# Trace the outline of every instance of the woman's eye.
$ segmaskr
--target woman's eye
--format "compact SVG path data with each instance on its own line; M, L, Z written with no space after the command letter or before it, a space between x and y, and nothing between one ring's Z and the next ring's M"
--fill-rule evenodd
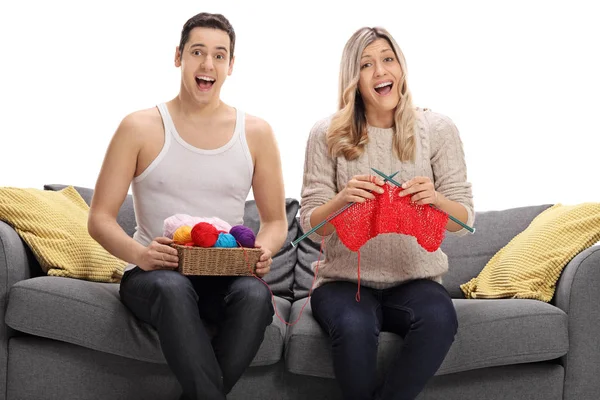
M384 61L389 62L394 61L394 58L392 57L388 57L384 59Z
M371 65L371 63L366 63L362 65L361 68L362 69L367 68L365 67L370 67Z

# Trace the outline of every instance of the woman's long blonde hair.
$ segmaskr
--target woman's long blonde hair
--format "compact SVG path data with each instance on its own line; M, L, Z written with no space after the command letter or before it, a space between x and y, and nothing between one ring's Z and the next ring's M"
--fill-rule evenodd
M345 45L340 66L339 95L339 109L331 121L327 135L327 143L330 155L335 158L342 155L348 160L354 160L362 154L368 140L365 108L362 98L358 92L358 84L360 73L360 62L363 50L377 39L385 39L391 46L401 67L402 77L398 83L400 90L400 100L395 110L394 123L395 132L393 140L394 154L402 161L414 161L415 146L414 129L416 113L412 103L412 97L407 85L406 77L407 73L405 58L398 45L393 38L385 29L378 27L373 28L365 27L355 32Z

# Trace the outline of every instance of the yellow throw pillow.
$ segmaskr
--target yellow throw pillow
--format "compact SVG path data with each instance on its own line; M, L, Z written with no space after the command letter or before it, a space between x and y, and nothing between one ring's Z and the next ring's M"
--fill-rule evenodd
M43 269L48 275L81 279L102 282L120 282L126 263L110 254L88 234L87 223L89 207L73 186L58 191L51 191L36 189L0 188L0 219L11 225L30 248Z
M548 302L552 299L556 284L563 269L572 258L582 251L600 240L600 203L585 203L573 206L554 205L538 215L525 230L516 236L492 257L477 277L460 286L466 298L479 299L514 298L535 299Z

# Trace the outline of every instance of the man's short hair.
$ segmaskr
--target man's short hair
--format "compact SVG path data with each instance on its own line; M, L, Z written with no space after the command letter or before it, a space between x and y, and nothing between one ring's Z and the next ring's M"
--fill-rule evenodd
M203 12L191 17L184 25L182 30L179 48L179 52L182 53L185 45L188 41L191 30L197 27L212 28L221 30L227 33L230 39L230 61L233 57L235 44L235 33L233 28L227 18L220 14L215 14Z

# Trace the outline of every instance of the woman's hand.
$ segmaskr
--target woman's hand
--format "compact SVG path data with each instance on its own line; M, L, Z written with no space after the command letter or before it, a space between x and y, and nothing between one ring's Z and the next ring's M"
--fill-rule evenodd
M401 198L403 196L411 195L411 201L417 204L422 205L431 204L438 207L441 196L435 189L433 183L429 177L418 176L402 184L403 189L400 193Z
M166 269L167 270L178 269L178 254L177 250L170 246L168 246L174 242L172 240L166 237L157 237L146 247L140 256L140 260L137 264L138 267L146 271Z
M356 203L362 203L367 200L371 200L375 198L373 192L381 194L384 190L380 187L385 183L382 179L368 175L356 175L347 183L345 188L337 194L337 197L345 203L355 202Z

